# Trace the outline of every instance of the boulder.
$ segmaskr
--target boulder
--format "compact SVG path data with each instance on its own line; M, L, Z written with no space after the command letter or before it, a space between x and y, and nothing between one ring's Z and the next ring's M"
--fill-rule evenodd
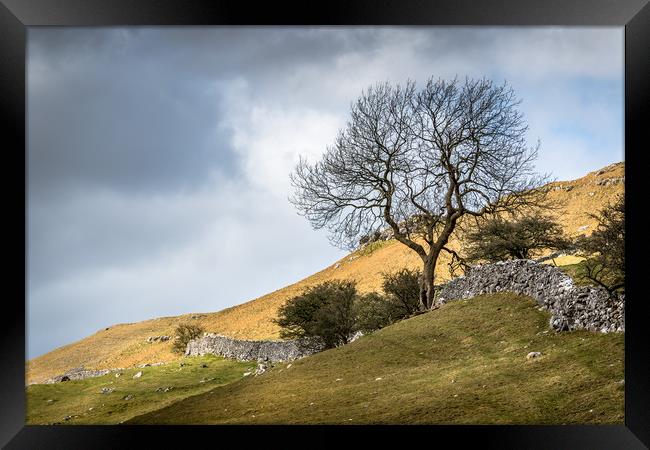
M528 360L540 357L542 354L541 352L533 351L535 352L530 352L526 355L526 359L528 359Z

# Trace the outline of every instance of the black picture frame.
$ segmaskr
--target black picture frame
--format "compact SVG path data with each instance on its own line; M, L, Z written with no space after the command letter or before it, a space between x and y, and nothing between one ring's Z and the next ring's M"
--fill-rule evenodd
M650 106L650 7L647 0L563 0L435 1L413 0L356 1L332 0L316 4L308 2L294 4L267 2L256 5L241 1L119 0L0 0L0 126L3 130L3 157L8 160L2 179L5 194L3 205L10 210L5 216L7 242L17 244L11 260L5 252L5 281L10 281L18 293L5 296L3 311L7 312L1 328L0 444L9 448L131 448L142 439L150 448L178 438L225 444L227 438L242 438L237 445L255 444L250 433L254 432L273 447L309 446L296 433L310 433L310 443L338 445L347 440L350 433L362 433L365 440L382 441L395 434L414 443L420 438L434 446L451 438L455 446L474 442L485 448L543 448L628 449L650 447L650 359L648 350L647 301L643 294L642 260L647 253L643 234L644 192L645 185L643 157ZM179 426L175 427L97 426L25 426L25 309L19 298L26 299L26 212L27 208L25 63L27 27L40 26L191 25L490 25L625 26L625 136L628 276L627 285L625 353L625 426L479 426L315 427ZM25 245L18 249L21 235Z

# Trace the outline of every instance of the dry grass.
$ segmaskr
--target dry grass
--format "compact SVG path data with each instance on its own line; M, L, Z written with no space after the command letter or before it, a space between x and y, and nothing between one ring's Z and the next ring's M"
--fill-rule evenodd
M420 261L413 251L394 241L388 241L353 253L321 271L298 282L245 303L215 313L193 314L155 319L137 323L116 325L76 342L60 348L29 361L27 365L27 383L38 382L64 372L72 367L103 368L126 367L141 363L170 361L179 357L171 352L170 342L148 344L144 342L148 336L167 334L171 335L175 326L182 321L195 321L208 331L220 333L237 338L260 339L278 339L279 328L272 321L276 316L278 307L308 286L335 279L357 280L360 291L366 292L380 289L382 272L397 270L404 267L420 268ZM622 183L605 186L596 184L599 180L624 176L624 163L618 163L602 169L602 174L593 172L578 180L552 183L550 187L571 186L571 190L550 190L550 197L563 206L558 212L558 220L569 235L591 232L596 222L587 215L595 212L624 192ZM448 256L443 254L437 274L439 282L450 278L447 268ZM558 265L576 263L570 256L566 261L555 259ZM459 242L452 242L450 246L458 248Z

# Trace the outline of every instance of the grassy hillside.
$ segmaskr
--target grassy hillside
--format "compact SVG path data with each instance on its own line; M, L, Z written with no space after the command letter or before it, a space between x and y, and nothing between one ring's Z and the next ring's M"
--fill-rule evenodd
M405 267L419 267L420 261L413 252L395 241L375 243L348 256L321 271L298 282L243 304L214 313L193 314L155 319L132 324L122 324L109 327L79 341L60 348L29 361L27 365L27 383L39 382L64 372L73 367L102 368L125 367L145 363L171 361L177 358L171 351L171 342L146 344L147 337L158 335L171 335L176 324L185 321L193 321L200 324L208 331L220 333L237 338L268 339L278 338L278 327L272 322L279 306L308 286L332 279L355 279L361 291L380 290L381 273ZM623 182L605 184L605 180L624 177L624 163L618 163L574 181L550 183L549 196L561 205L557 218L567 233L573 235L592 231L595 223L587 214L595 212L623 192ZM438 282L449 278L445 254L439 265ZM555 260L559 264L577 262L571 256ZM451 246L458 246L459 242L453 242Z
M555 333L548 328L549 313L540 311L530 298L502 293L449 303L439 309L395 324L343 347L316 354L288 365L284 363L255 378L247 378L186 399L133 419L126 423L141 424L372 424L412 423L417 424L470 424L623 423L624 413L624 335L595 333L586 331ZM525 356L532 351L542 352L542 356L528 360Z
M26 391L27 407L26 424L117 424L135 416L160 408L184 398L211 390L215 387L235 381L240 379L244 373L255 367L255 363L244 363L209 355L185 360L182 367L177 363L125 370L119 378L113 373L100 377L59 383L28 386ZM143 374L138 378L132 378L139 370ZM111 393L102 393L102 389L112 389Z

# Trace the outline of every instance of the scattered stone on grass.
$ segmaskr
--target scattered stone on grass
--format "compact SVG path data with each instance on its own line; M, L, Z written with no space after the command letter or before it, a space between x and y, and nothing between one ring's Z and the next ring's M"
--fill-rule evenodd
M534 351L536 352L531 352L526 355L526 359L528 360L540 357L543 354L540 352Z

